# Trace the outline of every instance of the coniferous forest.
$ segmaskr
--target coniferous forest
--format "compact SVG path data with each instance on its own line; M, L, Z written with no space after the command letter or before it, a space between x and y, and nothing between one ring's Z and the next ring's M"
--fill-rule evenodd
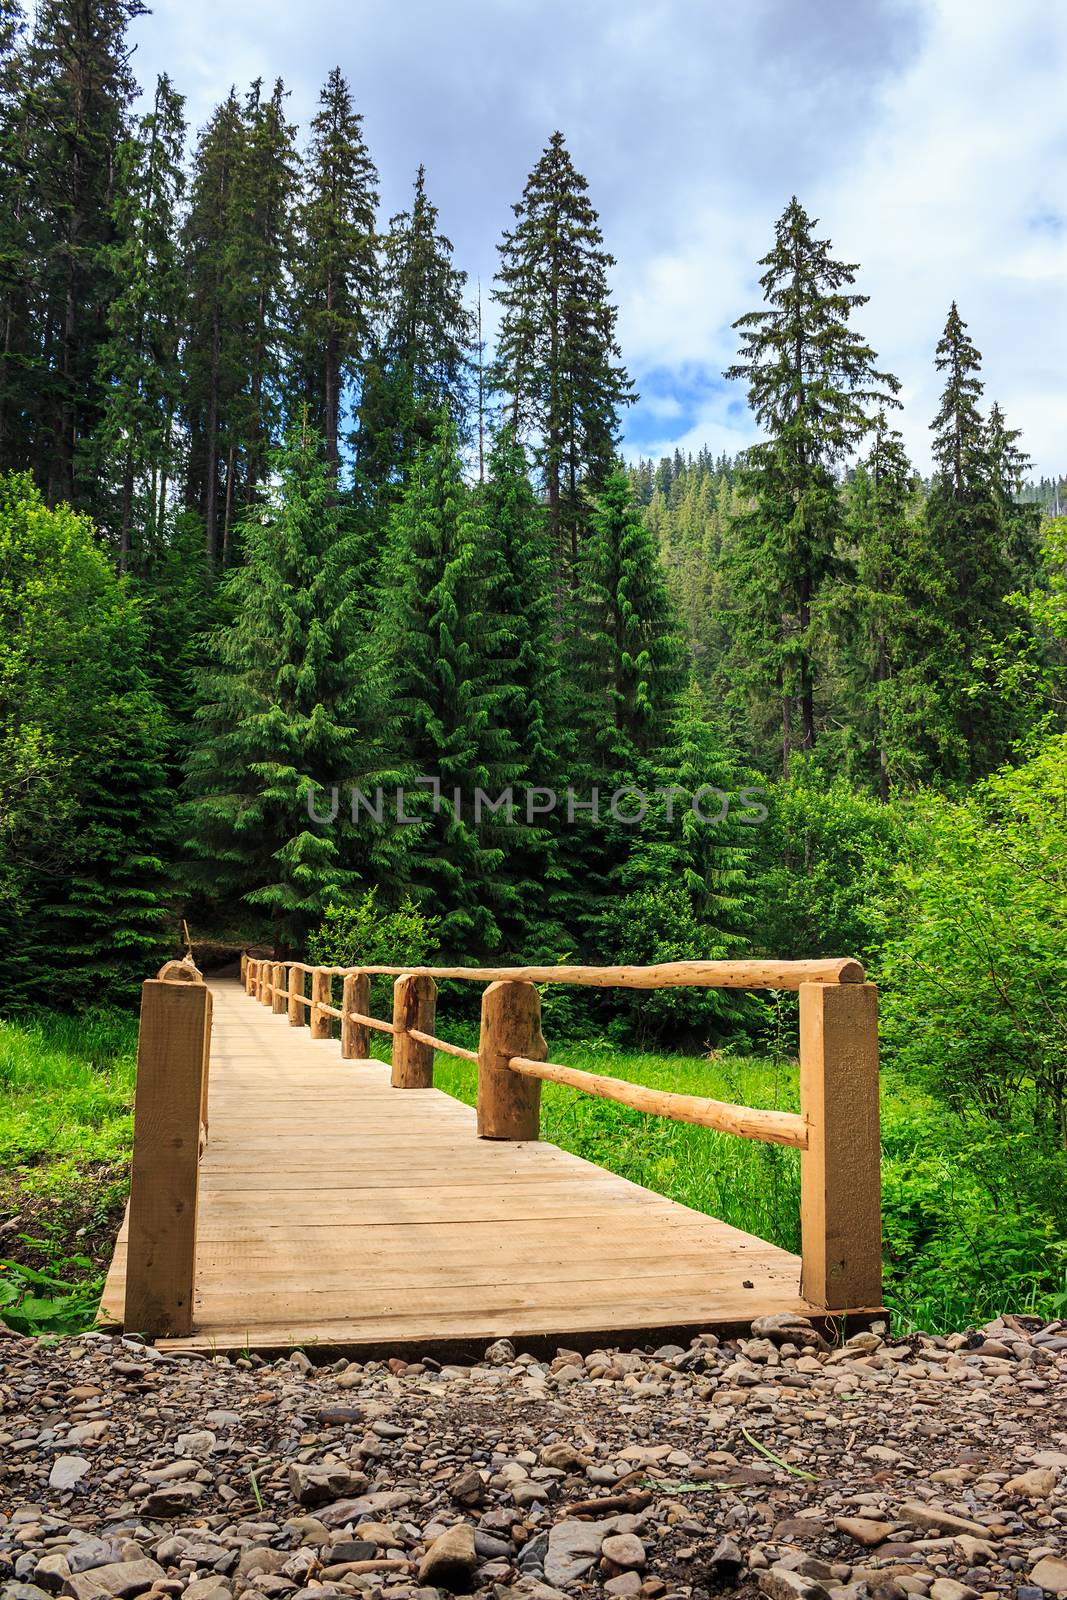
M623 459L621 425L634 402L596 203L562 133L549 131L502 219L493 285L470 283L420 166L405 209L385 217L356 88L335 68L306 127L294 126L282 80L235 87L200 129L187 126L179 83L136 84L126 34L140 0L39 0L35 16L0 0L0 915L5 1017L132 1006L142 979L182 938L326 959L634 962L747 954L860 957L882 987L884 1058L910 1109L888 1125L911 1166L886 1196L900 1260L975 1257L964 1223L945 1212L944 1170L964 1164L972 1203L1000 1219L978 1260L982 1286L1009 1284L1018 1306L1067 1304L1062 1204L1067 1098L1067 484L1034 477L1023 437L982 381L981 331L953 301L930 359L941 385L927 473L909 460L899 428L901 382L866 341L863 269L834 251L833 223L792 198L768 224L753 304L722 308L761 442L738 455ZM629 995L560 1001L545 1026L604 1045L790 1058L795 1023L786 1001L676 990L636 1005Z

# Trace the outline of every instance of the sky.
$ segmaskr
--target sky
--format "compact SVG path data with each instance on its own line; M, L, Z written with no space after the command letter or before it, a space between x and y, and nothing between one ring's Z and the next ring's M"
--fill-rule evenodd
M183 94L194 130L233 85L283 76L292 118L305 130L328 70L339 64L350 83L381 180L383 218L406 205L419 161L460 265L489 293L499 239L530 168L557 127L589 185L611 251L623 358L641 398L624 417L624 451L631 458L709 447L733 453L758 437L740 386L721 377L737 350L732 321L760 304L758 260L771 246L775 221L794 192L840 257L859 264L856 289L871 297L853 321L903 384L898 422L917 466L929 468L929 427L940 392L933 351L954 297L982 355L987 400L999 401L1042 474L1067 469L1067 6L1054 0L665 0L258 0L155 0L153 13L134 24L134 71L146 87L164 70Z

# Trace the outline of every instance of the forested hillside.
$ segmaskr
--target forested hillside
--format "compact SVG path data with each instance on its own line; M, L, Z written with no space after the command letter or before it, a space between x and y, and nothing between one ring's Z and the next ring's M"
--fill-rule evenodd
M140 0L40 0L32 26L16 0L0 0L0 909L5 1013L128 1003L179 932L329 959L586 960L605 962L752 954L860 956L883 987L886 1059L951 1108L984 1195L1005 1198L1004 1259L1027 1228L1019 1295L1063 1293L1062 1224L1053 1200L1067 1142L1067 523L1063 477L1034 479L1021 435L983 386L979 328L952 302L931 360L940 378L930 474L915 469L898 430L901 383L865 340L863 277L795 197L772 219L752 304L721 307L762 441L734 459L702 453L626 464L619 450L625 408L638 402L618 340L612 269L593 199L561 132L551 133L503 219L497 273L483 300L457 260L423 166L412 174L409 206L387 219L355 88L332 70L309 126L295 127L282 79L233 89L200 130L186 127L181 88L164 77L140 99L126 37ZM644 1004L557 1011L557 1029L675 1047L789 1051L793 1018L776 1002L674 991ZM930 1232L923 1196L903 1197L901 1239ZM1029 1158L1015 1190L1006 1176L1022 1142Z

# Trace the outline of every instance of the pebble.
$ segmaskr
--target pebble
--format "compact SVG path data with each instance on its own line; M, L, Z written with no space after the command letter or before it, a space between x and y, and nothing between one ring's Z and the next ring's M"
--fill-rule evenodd
M701 1336L688 1345L529 1354L500 1339L471 1367L404 1358L314 1365L311 1359L194 1359L97 1334L47 1345L6 1337L0 1369L0 1600L384 1600L431 1600L466 1592L482 1600L580 1600L582 1594L678 1600L760 1591L771 1600L1055 1600L1067 1598L1067 1421L1059 1404L1067 1374L1064 1326L1008 1317L973 1333L898 1341L878 1327L832 1352L812 1325L788 1314L756 1322L744 1339Z

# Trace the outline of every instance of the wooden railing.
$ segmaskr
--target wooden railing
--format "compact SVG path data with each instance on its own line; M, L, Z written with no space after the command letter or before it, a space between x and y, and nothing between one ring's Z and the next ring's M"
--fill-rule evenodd
M677 962L641 967L536 966L497 968L395 966L329 967L242 957L242 979L247 992L296 1027L308 1022L313 1039L330 1038L332 1021L339 1021L342 1059L366 1058L371 1029L391 1034L391 1084L400 1089L432 1088L435 1050L478 1063L477 1136L510 1140L538 1139L541 1082L554 1082L649 1113L747 1138L798 1148L801 1168L801 1293L808 1302L830 1312L876 1308L881 1300L880 1142L876 989L857 960ZM661 1091L549 1062L541 1031L539 983L642 989L688 986L800 991L800 1113L750 1108L697 1096ZM467 1050L434 1035L438 979L483 982L479 1049ZM391 1022L370 1013L371 979L394 977ZM341 980L340 1005L333 1004L336 980Z

